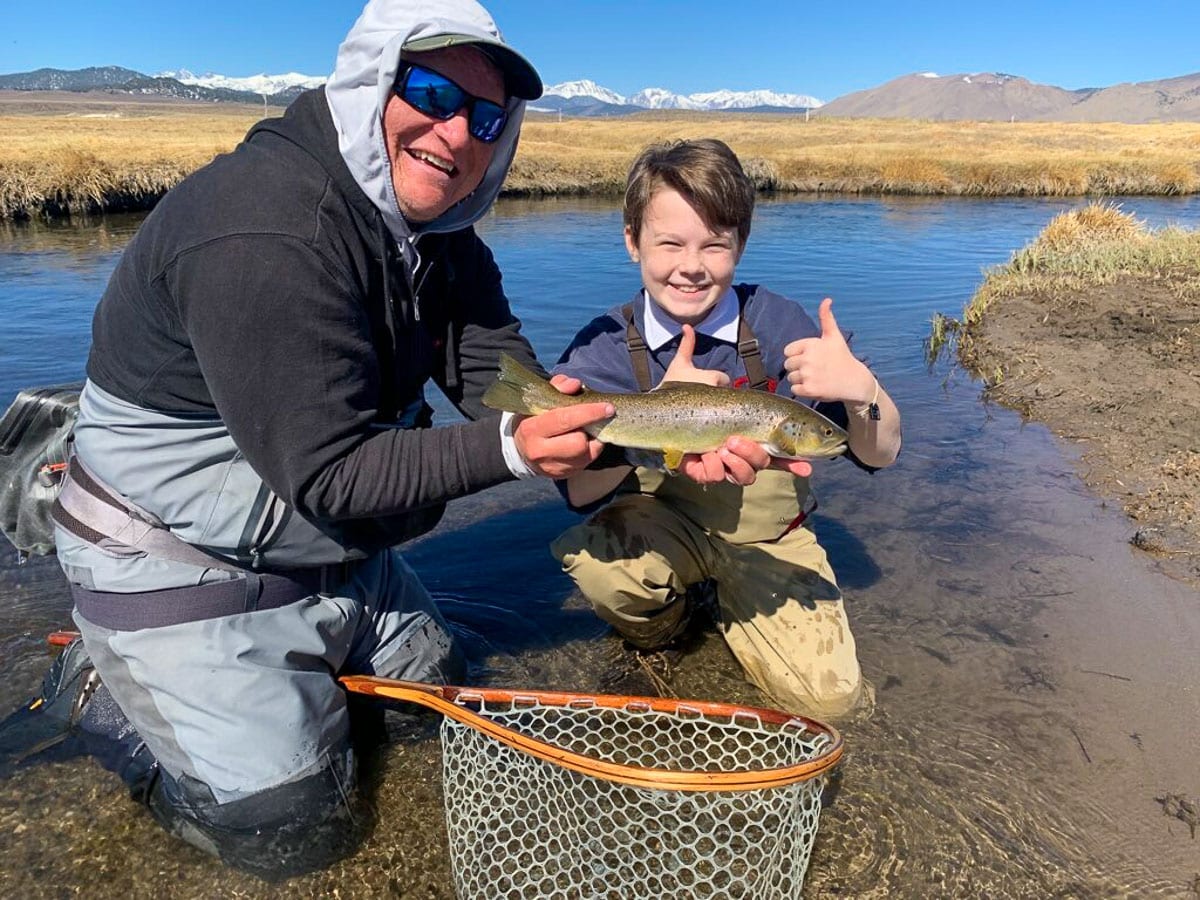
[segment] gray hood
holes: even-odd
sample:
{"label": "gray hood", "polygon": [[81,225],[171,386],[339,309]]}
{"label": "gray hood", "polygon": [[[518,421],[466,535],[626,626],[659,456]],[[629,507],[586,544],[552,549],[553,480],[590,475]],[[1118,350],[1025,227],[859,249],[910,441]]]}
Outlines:
{"label": "gray hood", "polygon": [[370,0],[339,49],[335,69],[324,88],[338,136],[339,151],[358,185],[382,214],[390,232],[401,245],[415,233],[450,232],[469,226],[481,218],[495,201],[515,155],[525,102],[513,96],[508,103],[509,118],[504,132],[496,143],[492,161],[477,189],[441,216],[429,223],[409,223],[402,214],[396,199],[383,132],[383,116],[400,64],[402,46],[409,40],[443,34],[470,34],[495,40],[502,37],[487,10],[472,0]]}

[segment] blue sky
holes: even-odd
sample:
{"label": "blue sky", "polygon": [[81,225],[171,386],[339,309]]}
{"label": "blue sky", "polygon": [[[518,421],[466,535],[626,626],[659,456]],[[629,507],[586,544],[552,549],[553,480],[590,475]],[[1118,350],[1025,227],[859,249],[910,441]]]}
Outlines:
{"label": "blue sky", "polygon": [[[1067,88],[1096,87],[1200,72],[1200,3],[1092,0],[932,3],[807,3],[796,0],[608,0],[493,0],[486,2],[509,41],[536,64],[547,83],[587,78],[626,95],[651,85],[684,94],[725,88],[740,90],[764,88],[831,99],[912,72],[1006,72]],[[203,3],[121,2],[62,0],[8,0],[0,33],[0,74],[34,69],[118,65],[148,73],[180,68],[235,76],[292,71],[321,76],[331,71],[337,45],[361,10],[361,2],[337,0],[209,0]]]}

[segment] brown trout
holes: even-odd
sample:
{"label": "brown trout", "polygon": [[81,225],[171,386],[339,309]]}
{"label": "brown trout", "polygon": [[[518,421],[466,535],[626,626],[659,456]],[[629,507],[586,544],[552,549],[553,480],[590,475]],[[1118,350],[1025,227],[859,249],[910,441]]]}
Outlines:
{"label": "brown trout", "polygon": [[608,393],[586,390],[573,395],[562,394],[543,378],[503,353],[496,383],[487,389],[481,401],[492,409],[531,416],[565,406],[596,402],[612,403],[615,415],[586,427],[588,434],[604,442],[631,448],[661,451],[668,470],[677,470],[684,454],[708,452],[720,448],[730,436],[739,435],[757,442],[772,456],[792,459],[829,458],[845,453],[847,434],[841,427],[806,405],[772,393],[670,381],[647,393]]}

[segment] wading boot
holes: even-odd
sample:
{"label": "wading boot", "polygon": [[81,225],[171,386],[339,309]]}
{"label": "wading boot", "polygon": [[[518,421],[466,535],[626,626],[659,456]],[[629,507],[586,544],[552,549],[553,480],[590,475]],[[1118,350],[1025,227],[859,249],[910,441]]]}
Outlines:
{"label": "wading boot", "polygon": [[82,640],[77,638],[67,645],[54,662],[44,678],[41,693],[0,722],[0,777],[9,775],[25,760],[61,743],[78,724],[92,696],[100,685],[100,680],[83,645]]}

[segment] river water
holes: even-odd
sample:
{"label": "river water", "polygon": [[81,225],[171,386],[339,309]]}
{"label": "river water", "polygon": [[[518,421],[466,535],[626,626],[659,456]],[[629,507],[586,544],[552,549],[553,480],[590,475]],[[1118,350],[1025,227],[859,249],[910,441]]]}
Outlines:
{"label": "river water", "polygon": [[[1167,793],[1200,794],[1197,729],[1200,718],[1200,599],[1127,544],[1133,529],[1117,510],[1090,494],[1075,474],[1079,448],[980,400],[979,384],[947,364],[927,365],[922,347],[933,313],[959,314],[989,266],[1001,264],[1059,212],[1084,201],[811,198],[761,201],[739,274],[815,308],[823,295],[904,412],[905,447],[897,466],[870,476],[841,461],[819,463],[814,479],[821,504],[815,525],[844,589],[863,667],[877,694],[874,714],[844,726],[847,754],[820,825],[805,896],[996,897],[1194,896],[1200,888],[1200,843],[1154,799]],[[233,873],[166,837],[124,797],[117,781],[86,759],[37,765],[0,784],[0,894],[151,895],[169,882],[178,896],[448,896],[436,742],[419,719],[410,738],[385,754],[366,772],[372,828],[359,853],[329,871],[272,887]],[[456,502],[438,529],[407,551],[470,650],[477,682],[595,692],[620,664],[615,641],[574,595],[545,548],[573,519],[546,485],[519,482]],[[91,310],[138,217],[112,217],[80,225],[0,226],[0,404],[22,388],[78,379],[85,361]],[[635,291],[637,272],[622,248],[619,209],[607,201],[503,201],[480,226],[504,273],[506,290],[543,362],[551,363],[580,324]],[[48,662],[43,637],[68,623],[69,600],[52,559],[20,566],[4,554],[0,578],[0,707],[8,710],[33,692]],[[671,685],[679,695],[763,705],[714,633],[699,636]],[[1129,198],[1120,205],[1152,224],[1200,225],[1200,199]]]}

